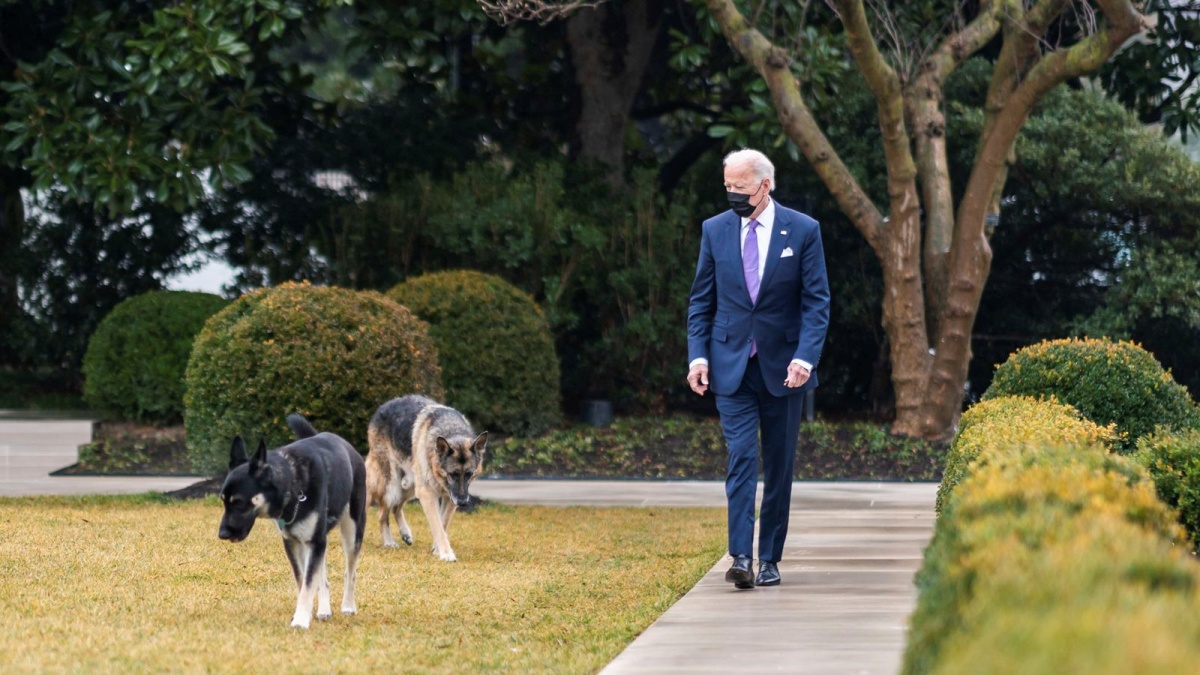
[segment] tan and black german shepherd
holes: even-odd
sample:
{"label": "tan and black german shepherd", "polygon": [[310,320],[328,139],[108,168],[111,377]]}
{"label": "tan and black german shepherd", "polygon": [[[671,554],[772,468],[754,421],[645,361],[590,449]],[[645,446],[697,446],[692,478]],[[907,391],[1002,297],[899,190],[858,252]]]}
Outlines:
{"label": "tan and black german shepherd", "polygon": [[368,502],[379,506],[379,519],[385,547],[398,547],[389,529],[389,514],[395,515],[402,540],[409,545],[414,541],[402,507],[415,496],[420,502],[430,526],[433,538],[433,552],[443,561],[453,562],[457,560],[446,531],[457,508],[469,504],[468,486],[481,471],[488,433],[476,435],[471,425],[460,412],[419,395],[408,395],[387,402],[380,407],[371,419],[368,430],[369,453],[366,459]]}

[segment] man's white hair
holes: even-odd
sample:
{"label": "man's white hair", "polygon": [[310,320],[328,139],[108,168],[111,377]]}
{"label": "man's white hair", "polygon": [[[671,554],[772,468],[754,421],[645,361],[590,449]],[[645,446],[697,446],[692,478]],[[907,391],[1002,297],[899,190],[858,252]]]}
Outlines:
{"label": "man's white hair", "polygon": [[728,153],[723,160],[723,167],[736,166],[748,166],[753,172],[756,179],[760,181],[766,179],[770,179],[770,191],[774,190],[776,185],[775,176],[775,168],[771,161],[762,152],[752,149],[744,148]]}

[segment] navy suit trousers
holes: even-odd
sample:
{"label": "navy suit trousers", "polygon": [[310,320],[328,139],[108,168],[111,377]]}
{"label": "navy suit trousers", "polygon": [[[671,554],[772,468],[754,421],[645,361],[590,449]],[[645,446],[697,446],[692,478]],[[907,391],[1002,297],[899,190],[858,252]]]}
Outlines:
{"label": "navy suit trousers", "polygon": [[764,491],[759,522],[758,559],[777,563],[781,559],[788,528],[791,491],[801,412],[802,395],[775,397],[767,390],[758,360],[755,356],[750,361],[737,391],[731,395],[716,395],[716,402],[729,454],[726,483],[728,514],[729,553],[733,556],[751,556],[753,548],[755,505],[759,467],[759,435],[761,430]]}

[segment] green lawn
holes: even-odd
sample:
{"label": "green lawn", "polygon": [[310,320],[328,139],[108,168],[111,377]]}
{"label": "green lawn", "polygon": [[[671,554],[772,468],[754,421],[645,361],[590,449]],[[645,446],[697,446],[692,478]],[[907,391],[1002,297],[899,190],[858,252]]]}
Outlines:
{"label": "green lawn", "polygon": [[268,521],[260,521],[246,542],[231,545],[216,538],[221,509],[217,499],[167,503],[148,497],[0,499],[0,661],[8,671],[430,672],[497,670],[516,672],[593,672],[601,668],[713,566],[726,547],[723,509],[554,508],[489,505],[456,517],[450,532],[459,563],[442,563],[429,554],[430,539],[426,522],[415,504],[407,512],[417,544],[398,550],[383,549],[372,508],[358,578],[358,616],[339,614],[344,560],[339,539],[330,544],[329,565],[333,619],[300,631],[289,628],[296,592],[277,529]]}

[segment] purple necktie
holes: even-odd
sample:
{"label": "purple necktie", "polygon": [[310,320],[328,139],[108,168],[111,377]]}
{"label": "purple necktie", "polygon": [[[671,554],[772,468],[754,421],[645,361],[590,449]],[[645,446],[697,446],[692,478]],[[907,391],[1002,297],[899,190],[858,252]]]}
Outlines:
{"label": "purple necktie", "polygon": [[743,267],[744,277],[751,302],[756,302],[760,285],[760,280],[758,275],[759,253],[756,231],[759,224],[756,220],[751,219],[748,224],[749,230],[744,241],[743,254]]}
{"label": "purple necktie", "polygon": [[[748,224],[749,230],[746,236],[743,249],[743,269],[747,290],[752,303],[756,303],[760,287],[760,280],[758,275],[759,253],[756,231],[759,224],[756,220],[751,219]],[[750,356],[753,357],[756,353],[756,343],[752,339]]]}

